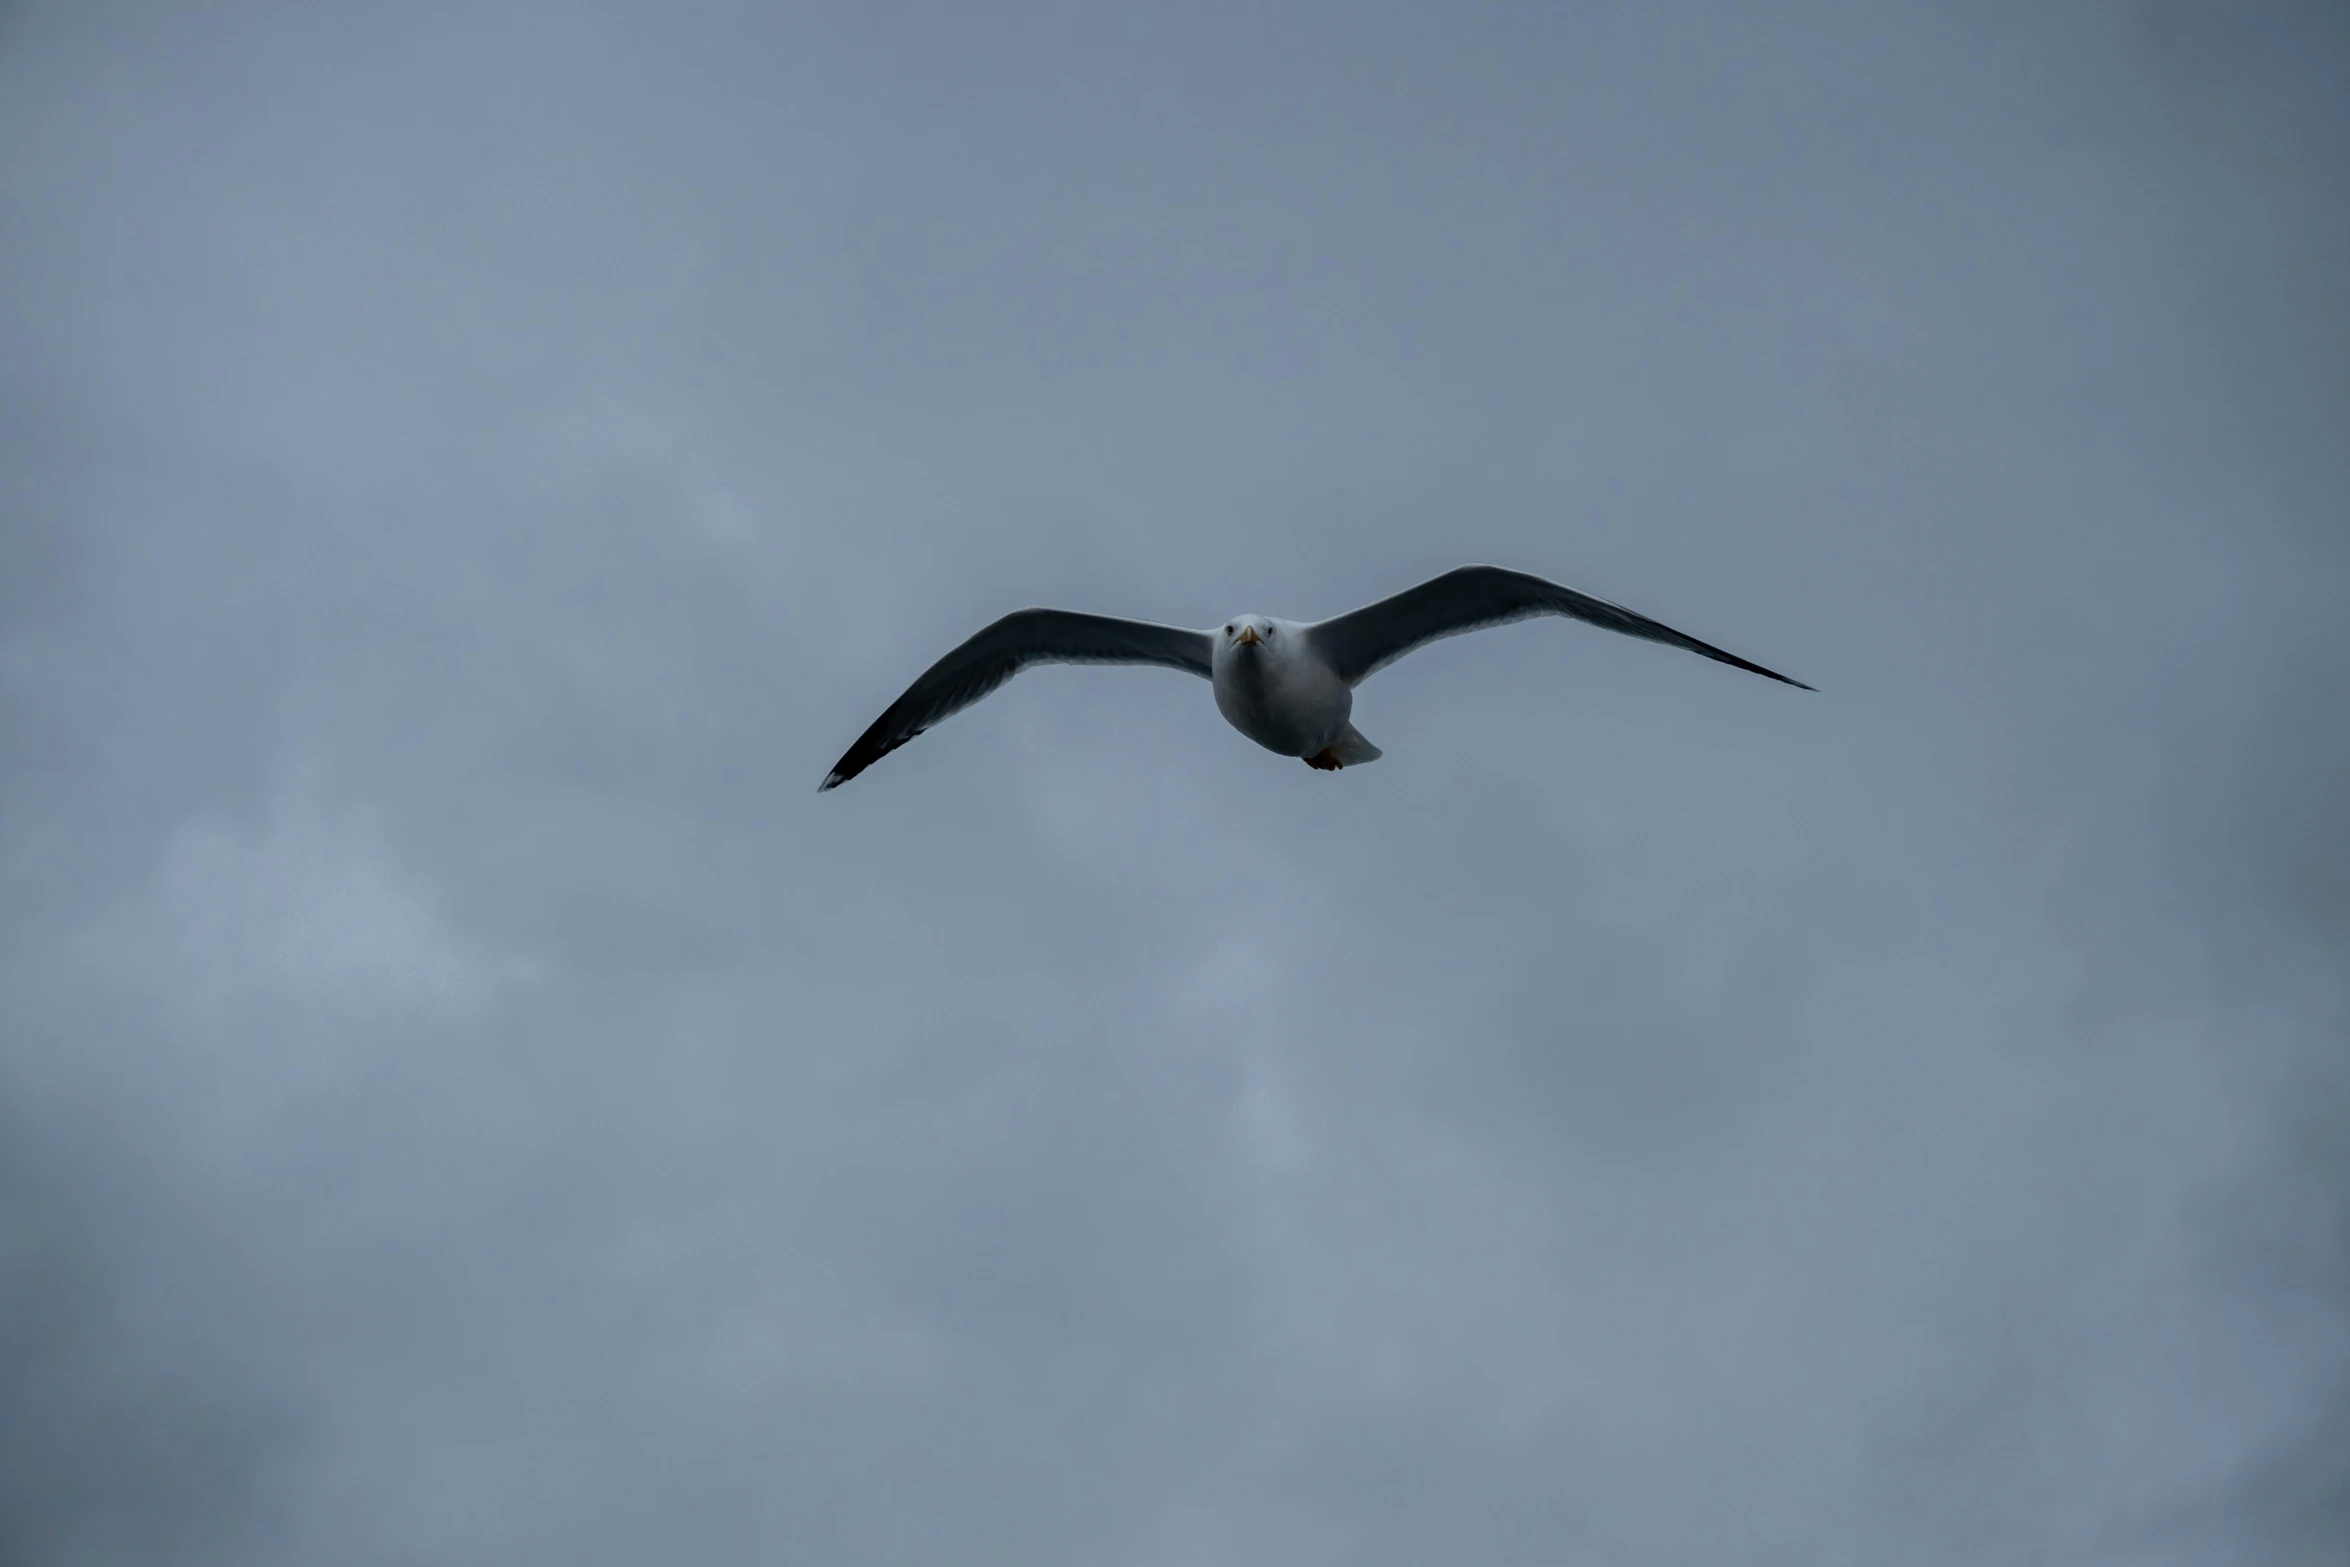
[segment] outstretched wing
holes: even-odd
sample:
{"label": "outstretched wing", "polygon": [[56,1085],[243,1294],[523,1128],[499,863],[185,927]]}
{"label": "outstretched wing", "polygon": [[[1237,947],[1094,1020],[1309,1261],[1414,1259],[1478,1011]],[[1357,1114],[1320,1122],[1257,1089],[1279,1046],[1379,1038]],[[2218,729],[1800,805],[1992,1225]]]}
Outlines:
{"label": "outstretched wing", "polygon": [[929,667],[848,749],[820,785],[820,793],[847,781],[902,744],[997,689],[1024,668],[1036,663],[1106,663],[1163,665],[1212,679],[1212,641],[1208,633],[1161,625],[1043,608],[1015,611],[982,630]]}
{"label": "outstretched wing", "polygon": [[1678,647],[1762,676],[1807,690],[1816,689],[1715,647],[1620,606],[1534,576],[1490,566],[1474,565],[1460,567],[1387,599],[1306,628],[1311,644],[1350,686],[1411,651],[1444,637],[1542,615],[1564,615],[1642,639]]}

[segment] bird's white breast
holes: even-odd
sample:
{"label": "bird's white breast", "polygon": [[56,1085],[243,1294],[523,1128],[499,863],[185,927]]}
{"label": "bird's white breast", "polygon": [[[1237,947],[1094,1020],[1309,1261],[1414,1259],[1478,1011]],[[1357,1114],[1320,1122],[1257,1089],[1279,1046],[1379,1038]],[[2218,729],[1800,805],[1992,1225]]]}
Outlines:
{"label": "bird's white breast", "polygon": [[1351,690],[1324,664],[1312,656],[1301,628],[1275,621],[1272,636],[1254,649],[1234,645],[1229,639],[1219,639],[1212,660],[1212,681],[1218,709],[1234,728],[1266,748],[1287,756],[1311,756],[1334,742],[1347,725],[1351,712]]}

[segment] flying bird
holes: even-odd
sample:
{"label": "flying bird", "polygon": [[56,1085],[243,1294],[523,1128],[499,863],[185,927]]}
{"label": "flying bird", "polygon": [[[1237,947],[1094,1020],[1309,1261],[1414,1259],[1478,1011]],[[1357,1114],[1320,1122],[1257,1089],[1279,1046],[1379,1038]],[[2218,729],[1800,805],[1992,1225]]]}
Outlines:
{"label": "flying bird", "polygon": [[983,629],[929,667],[850,747],[819,785],[822,793],[854,778],[890,752],[994,691],[1023,669],[1037,663],[1157,664],[1209,679],[1219,711],[1235,729],[1265,748],[1327,771],[1374,761],[1383,753],[1351,725],[1353,687],[1409,652],[1442,638],[1537,616],[1559,615],[1689,651],[1800,689],[1815,689],[1607,601],[1522,572],[1469,564],[1348,614],[1310,624],[1250,614],[1205,631],[1046,608],[1019,609]]}

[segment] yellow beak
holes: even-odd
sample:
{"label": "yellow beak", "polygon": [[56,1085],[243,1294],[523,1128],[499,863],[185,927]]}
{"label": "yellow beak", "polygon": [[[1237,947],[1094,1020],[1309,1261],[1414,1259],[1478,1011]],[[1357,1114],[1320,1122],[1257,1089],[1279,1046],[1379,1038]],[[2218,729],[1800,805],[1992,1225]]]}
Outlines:
{"label": "yellow beak", "polygon": [[1244,627],[1239,633],[1236,640],[1240,645],[1258,645],[1262,640],[1261,635],[1252,627]]}

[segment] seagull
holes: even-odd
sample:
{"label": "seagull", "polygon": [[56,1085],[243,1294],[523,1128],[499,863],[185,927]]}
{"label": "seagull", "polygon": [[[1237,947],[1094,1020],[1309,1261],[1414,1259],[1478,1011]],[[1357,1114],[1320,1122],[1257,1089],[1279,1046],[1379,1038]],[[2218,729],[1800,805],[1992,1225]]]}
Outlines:
{"label": "seagull", "polygon": [[1527,574],[1487,565],[1466,565],[1355,611],[1311,624],[1247,614],[1208,631],[1046,608],[1016,610],[981,630],[933,664],[850,746],[819,785],[819,793],[838,787],[931,727],[985,697],[1032,663],[1103,663],[1165,666],[1210,680],[1218,709],[1231,726],[1264,748],[1327,772],[1370,762],[1384,754],[1351,724],[1353,687],[1406,654],[1445,637],[1538,616],[1563,616],[1691,652],[1806,691],[1816,689],[1604,600]]}

